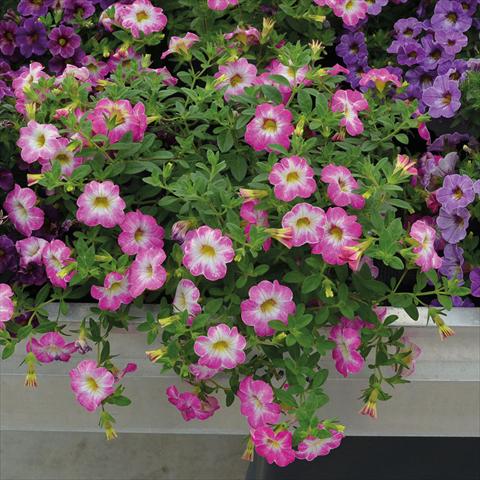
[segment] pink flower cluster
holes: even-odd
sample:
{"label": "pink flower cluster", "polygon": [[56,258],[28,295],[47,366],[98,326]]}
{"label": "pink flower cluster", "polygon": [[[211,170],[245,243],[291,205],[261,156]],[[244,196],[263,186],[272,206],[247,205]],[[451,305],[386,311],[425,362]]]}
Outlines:
{"label": "pink flower cluster", "polygon": [[189,421],[193,419],[205,420],[212,416],[220,407],[217,399],[212,396],[205,396],[203,400],[193,393],[189,392],[179,392],[176,386],[172,385],[166,389],[168,401],[178,409],[185,421]]}

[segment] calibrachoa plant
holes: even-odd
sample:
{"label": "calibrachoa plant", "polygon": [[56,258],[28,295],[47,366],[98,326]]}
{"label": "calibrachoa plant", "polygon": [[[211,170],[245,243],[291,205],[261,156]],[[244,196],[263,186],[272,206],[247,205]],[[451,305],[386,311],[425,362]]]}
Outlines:
{"label": "calibrachoa plant", "polygon": [[[473,135],[435,119],[471,118],[472,134],[480,106],[480,60],[470,59],[478,35],[477,0],[432,2],[374,1],[285,0],[277,2],[253,0],[113,1],[105,0],[21,1],[0,20],[0,137],[2,153],[0,175],[0,339],[3,359],[25,352],[26,386],[42,385],[36,374],[37,365],[68,361],[72,396],[87,412],[97,412],[108,439],[117,436],[109,405],[129,405],[122,378],[138,366],[122,363],[110,346],[109,335],[115,328],[133,328],[133,307],[154,306],[137,327],[147,335],[147,359],[177,373],[182,384],[169,386],[164,396],[186,421],[209,419],[224,404],[238,406],[250,433],[244,458],[251,459],[253,452],[282,467],[297,459],[312,460],[338,447],[345,435],[341,419],[323,417],[321,407],[328,402],[328,376],[349,377],[368,370],[359,413],[377,418],[377,404],[390,398],[394,386],[408,382],[421,351],[387,311],[386,306],[401,307],[416,321],[423,306],[444,340],[455,333],[444,321],[447,309],[477,305],[480,294],[479,224],[480,220],[480,151]],[[46,306],[55,302],[64,316],[74,301],[95,303],[75,333],[49,316]]]}

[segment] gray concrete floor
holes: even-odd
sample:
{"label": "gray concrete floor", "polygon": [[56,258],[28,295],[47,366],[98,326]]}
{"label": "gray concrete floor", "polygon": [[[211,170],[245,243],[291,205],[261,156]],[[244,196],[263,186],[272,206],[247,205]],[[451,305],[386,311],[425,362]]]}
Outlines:
{"label": "gray concrete floor", "polygon": [[244,449],[244,437],[229,435],[200,435],[120,434],[116,440],[107,443],[103,433],[39,432],[1,431],[0,436],[0,480],[226,480],[244,480],[248,464],[240,458]]}

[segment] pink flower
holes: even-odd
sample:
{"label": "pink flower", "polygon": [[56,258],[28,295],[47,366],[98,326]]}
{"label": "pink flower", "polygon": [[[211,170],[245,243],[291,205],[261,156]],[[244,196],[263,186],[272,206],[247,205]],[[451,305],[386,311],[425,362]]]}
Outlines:
{"label": "pink flower", "polygon": [[368,3],[364,0],[338,0],[334,2],[332,7],[333,12],[336,16],[341,17],[345,25],[350,26],[354,26],[361,20],[367,16]]}
{"label": "pink flower", "polygon": [[188,31],[184,37],[172,36],[169,41],[168,49],[161,55],[161,59],[165,58],[169,55],[173,53],[183,54],[187,54],[190,48],[201,39],[195,34]]}
{"label": "pink flower", "polygon": [[328,69],[327,73],[332,76],[338,76],[339,74],[343,74],[348,75],[350,72],[350,70],[337,63],[332,67]]}
{"label": "pink flower", "polygon": [[401,371],[401,377],[407,377],[413,374],[415,370],[416,359],[421,355],[422,351],[419,346],[414,343],[406,334],[401,338],[401,342],[404,344],[404,348],[401,349],[400,353],[405,354],[405,353],[409,354],[401,359],[407,364],[407,368],[403,367]]}
{"label": "pink flower", "polygon": [[43,250],[48,243],[46,240],[32,236],[16,242],[15,246],[17,251],[20,256],[20,266],[25,267],[29,264],[33,263],[41,265],[42,263],[42,254]]}
{"label": "pink flower", "polygon": [[208,0],[207,4],[210,9],[220,11],[227,9],[230,6],[234,6],[238,5],[238,0]]}
{"label": "pink flower", "polygon": [[[49,78],[49,76],[43,72],[44,66],[37,62],[32,62],[28,67],[24,67],[14,74],[17,77],[13,80],[12,85],[16,99],[15,107],[18,112],[26,116],[26,107],[27,101],[26,93],[29,88],[40,80],[40,78]],[[42,93],[39,96],[39,101],[43,101],[45,97]]]}
{"label": "pink flower", "polygon": [[221,370],[207,367],[207,366],[194,363],[189,366],[189,370],[192,375],[194,375],[196,379],[200,381],[209,379],[215,376]]}
{"label": "pink flower", "polygon": [[102,401],[114,392],[113,386],[115,382],[113,374],[103,367],[98,367],[94,360],[83,360],[78,364],[76,368],[72,369],[69,374],[71,379],[70,384],[71,388],[74,393],[79,404],[83,406],[87,411],[92,412],[98,408]]}
{"label": "pink flower", "polygon": [[73,276],[75,272],[71,271],[63,275],[62,270],[74,261],[71,257],[71,251],[62,240],[53,240],[44,247],[42,253],[42,258],[46,271],[47,276],[54,287],[66,288],[68,283]]}
{"label": "pink flower", "polygon": [[321,242],[313,246],[312,253],[317,254],[321,254],[325,262],[332,265],[340,265],[348,262],[342,256],[342,248],[344,247],[356,245],[358,239],[362,233],[362,226],[356,221],[358,217],[348,215],[343,208],[338,207],[328,208],[326,215],[326,220],[324,226],[324,235]]}
{"label": "pink flower", "polygon": [[224,94],[224,98],[228,101],[231,96],[241,95],[246,87],[253,85],[257,74],[257,69],[255,65],[251,64],[244,58],[240,58],[239,60],[222,65],[219,67],[219,71],[215,74],[215,78],[219,79],[216,88],[221,89],[227,87]]}
{"label": "pink flower", "polygon": [[218,229],[213,229],[208,226],[202,226],[202,227],[189,231],[182,246],[184,255],[183,260],[184,266],[189,270],[192,275],[196,276],[203,275],[207,280],[214,281],[224,278],[227,272],[227,268],[226,264],[231,262],[235,255],[232,245],[232,241],[227,237],[222,235],[222,232]]}
{"label": "pink flower", "polygon": [[329,339],[335,342],[336,346],[332,351],[332,357],[334,360],[337,371],[346,377],[350,374],[359,372],[363,368],[365,361],[358,351],[361,343],[360,329],[348,327],[341,324],[331,327]]}
{"label": "pink flower", "polygon": [[258,285],[254,286],[249,289],[249,299],[241,302],[241,316],[242,320],[246,325],[253,326],[256,334],[259,336],[269,336],[274,334],[275,330],[268,325],[269,321],[278,320],[287,325],[288,323],[288,316],[295,313],[296,306],[293,300],[293,294],[290,288],[282,285],[275,279],[273,283],[264,279]]}
{"label": "pink flower", "polygon": [[11,320],[14,310],[14,304],[11,298],[13,296],[13,292],[10,286],[6,284],[0,283],[0,330],[5,328],[5,322]]}
{"label": "pink flower", "polygon": [[58,140],[60,135],[56,127],[50,124],[40,124],[33,120],[30,120],[26,127],[20,128],[20,137],[17,143],[21,150],[21,158],[27,163],[31,164],[38,160],[50,160],[59,148],[59,144]]}
{"label": "pink flower", "polygon": [[96,286],[92,286],[90,292],[91,296],[95,299],[99,301],[98,307],[103,310],[114,311],[118,310],[122,304],[127,304],[131,303],[133,299],[129,292],[129,284],[127,276],[123,275],[118,272],[110,272],[105,277],[103,287]]}
{"label": "pink flower", "polygon": [[[329,454],[331,450],[338,447],[344,437],[344,434],[335,430],[329,430],[331,437],[322,438],[318,438],[310,435],[301,442],[298,446],[298,450],[296,453],[296,458],[304,460],[311,461],[320,456],[325,456]],[[325,430],[324,426],[319,425],[319,430]]]}
{"label": "pink flower", "polygon": [[364,129],[363,124],[358,116],[358,112],[368,109],[368,103],[365,99],[362,93],[354,90],[337,90],[332,98],[331,108],[333,112],[341,112],[345,115],[340,122],[340,126],[345,126],[348,133],[353,136],[361,134]]}
{"label": "pink flower", "polygon": [[101,225],[106,228],[112,228],[123,222],[125,216],[124,211],[126,204],[120,196],[120,188],[111,181],[100,182],[92,181],[84,186],[84,191],[77,200],[77,204],[78,208],[76,216],[77,220],[91,227]]}
{"label": "pink flower", "polygon": [[320,242],[324,233],[325,213],[321,208],[313,206],[307,203],[301,203],[294,206],[290,211],[286,213],[282,219],[282,228],[291,228],[292,234],[291,238],[292,246],[298,247],[307,244],[316,244]]}
{"label": "pink flower", "polygon": [[237,26],[234,31],[224,35],[225,40],[233,40],[241,43],[244,45],[254,45],[259,44],[261,35],[259,31],[254,27],[242,28],[244,27]]}
{"label": "pink flower", "polygon": [[166,270],[162,265],[167,256],[162,249],[152,248],[147,250],[143,250],[138,253],[134,261],[128,271],[129,294],[135,299],[139,296],[146,290],[156,290],[162,287],[166,280]]}
{"label": "pink flower", "polygon": [[439,269],[442,264],[442,260],[435,251],[434,244],[436,235],[434,229],[421,220],[417,220],[412,226],[410,232],[410,236],[419,244],[413,248],[413,251],[416,255],[415,264],[420,266],[422,272],[426,272],[432,269]]}
{"label": "pink flower", "polygon": [[237,394],[241,402],[241,410],[242,415],[246,416],[250,427],[256,428],[270,424],[274,424],[278,422],[281,413],[280,406],[274,402],[274,395],[271,386],[265,382],[260,380],[254,380],[250,375],[241,380]]}
{"label": "pink flower", "polygon": [[399,173],[404,176],[415,176],[419,173],[416,167],[415,169],[416,161],[411,159],[406,155],[398,154],[397,157],[395,166],[394,173]]}
{"label": "pink flower", "polygon": [[126,214],[120,225],[122,231],[118,237],[118,243],[122,251],[129,255],[134,255],[138,253],[142,250],[153,248],[163,248],[164,229],[158,225],[154,217],[148,215],[144,215],[141,211],[137,210],[136,212],[130,212]]}
{"label": "pink flower", "polygon": [[66,343],[63,337],[57,332],[50,332],[45,334],[38,340],[33,337],[31,339],[27,344],[26,348],[27,352],[33,352],[37,360],[43,363],[50,363],[57,360],[64,362],[68,362],[70,359],[72,354],[76,352],[77,348],[74,342]]}
{"label": "pink flower", "polygon": [[131,5],[121,5],[116,7],[116,17],[123,28],[130,30],[134,38],[140,38],[140,34],[149,35],[153,33],[162,31],[165,27],[167,23],[167,18],[164,14],[162,8],[153,6],[149,0],[135,0]]}
{"label": "pink flower", "polygon": [[256,152],[262,150],[271,151],[269,145],[278,144],[282,146],[287,150],[290,146],[290,137],[295,129],[292,123],[292,114],[282,105],[273,105],[266,103],[256,106],[255,116],[246,127],[245,140]]}
{"label": "pink flower", "polygon": [[186,279],[182,279],[178,284],[173,302],[173,307],[176,312],[188,311],[188,325],[192,325],[194,319],[202,310],[202,308],[198,302],[200,295],[200,291],[191,280]]}
{"label": "pink flower", "polygon": [[362,195],[353,193],[354,190],[358,190],[359,186],[357,182],[352,175],[349,169],[345,167],[329,164],[322,169],[321,176],[322,181],[329,184],[327,190],[327,195],[334,205],[340,207],[344,207],[350,205],[354,208],[361,209],[365,206],[365,200]]}
{"label": "pink flower", "polygon": [[212,396],[206,396],[205,400],[201,400],[198,396],[190,392],[185,392],[179,393],[178,389],[173,384],[166,390],[168,401],[178,409],[185,421],[189,421],[193,419],[205,420],[213,415],[220,407],[217,399]]}
{"label": "pink flower", "polygon": [[[269,227],[268,215],[268,211],[262,210],[256,208],[260,202],[257,198],[252,200],[248,200],[243,203],[240,209],[240,217],[247,222],[244,229],[247,240],[250,241],[250,233],[252,225],[264,227]],[[270,247],[272,242],[271,238],[268,238],[263,244],[263,250],[268,251]]]}
{"label": "pink flower", "polygon": [[274,463],[280,467],[284,467],[291,463],[295,460],[295,453],[292,447],[292,433],[286,430],[276,433],[270,428],[265,426],[256,429],[253,431],[252,436],[256,451],[259,455],[265,458],[269,464]]}
{"label": "pink flower", "polygon": [[9,217],[9,219],[18,232],[27,237],[31,236],[33,231],[40,229],[44,222],[44,212],[39,208],[35,206],[37,199],[35,192],[29,188],[21,188],[17,183],[12,191],[8,193],[3,206]]}
{"label": "pink flower", "polygon": [[113,101],[107,98],[103,98],[98,102],[93,111],[88,114],[88,118],[92,123],[92,130],[93,134],[101,134],[107,136],[111,144],[119,142],[125,134],[131,132],[133,141],[138,142],[142,141],[147,125],[147,118],[145,114],[145,108],[143,104],[139,102],[132,108],[131,103],[127,100],[121,100]]}
{"label": "pink flower", "polygon": [[293,156],[282,159],[273,166],[268,178],[269,182],[274,186],[274,191],[275,197],[282,201],[289,202],[296,198],[308,198],[316,191],[317,187],[314,177],[314,172],[305,159],[297,156]]}
{"label": "pink flower", "polygon": [[361,78],[359,82],[360,86],[364,86],[368,87],[371,81],[374,83],[376,88],[381,92],[383,91],[387,83],[389,82],[397,87],[401,87],[401,83],[399,79],[396,74],[390,73],[386,68],[376,69],[374,68],[365,73],[361,74]]}
{"label": "pink flower", "polygon": [[196,339],[194,346],[194,351],[200,358],[198,363],[214,369],[232,369],[245,362],[246,358],[244,350],[246,346],[246,339],[238,332],[237,327],[230,328],[225,324],[219,324],[208,329],[207,336],[201,336]]}
{"label": "pink flower", "polygon": [[59,162],[62,176],[67,177],[71,176],[74,170],[83,163],[83,157],[75,157],[74,152],[69,149],[70,140],[61,137],[58,141],[58,147],[49,161],[41,159],[39,160],[42,166],[41,172],[43,173],[51,170],[55,161]]}

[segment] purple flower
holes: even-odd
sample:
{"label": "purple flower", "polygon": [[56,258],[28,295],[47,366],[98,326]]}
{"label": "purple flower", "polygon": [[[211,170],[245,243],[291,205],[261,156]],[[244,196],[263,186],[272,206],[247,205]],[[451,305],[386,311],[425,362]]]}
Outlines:
{"label": "purple flower", "polygon": [[444,31],[446,30],[435,31],[435,39],[438,44],[442,46],[446,53],[450,55],[454,55],[458,53],[467,45],[468,41],[467,36],[460,32],[452,30]]}
{"label": "purple flower", "polygon": [[44,266],[31,262],[26,266],[20,268],[17,272],[14,279],[24,285],[29,286],[35,285],[36,286],[40,286],[46,283],[47,279]]}
{"label": "purple flower", "polygon": [[440,30],[454,30],[460,32],[465,32],[472,26],[472,18],[466,14],[459,1],[447,0],[439,0],[435,6],[434,13],[431,19],[432,28],[437,31]]}
{"label": "purple flower", "polygon": [[425,58],[421,65],[428,70],[432,70],[436,69],[438,65],[445,61],[453,59],[452,55],[448,55],[440,44],[435,41],[433,35],[427,35],[421,39],[421,43],[425,51]]}
{"label": "purple flower", "polygon": [[354,33],[350,33],[342,35],[339,43],[336,48],[336,52],[339,57],[343,58],[344,62],[347,67],[361,63],[366,60],[368,53],[365,39],[365,35],[361,32]]}
{"label": "purple flower", "polygon": [[423,93],[422,100],[426,105],[430,107],[429,113],[433,118],[437,118],[441,117],[450,118],[454,116],[455,112],[459,109],[461,105],[460,101],[461,93],[458,86],[458,82],[450,80],[447,75],[441,75],[436,78],[432,87],[427,88]]}
{"label": "purple flower", "polygon": [[29,18],[23,21],[23,22],[16,32],[16,41],[21,53],[24,57],[29,58],[34,54],[37,55],[41,55],[47,51],[47,34],[44,25],[37,20]]}
{"label": "purple flower", "polygon": [[471,148],[475,148],[479,145],[476,139],[468,134],[458,132],[454,132],[450,134],[444,134],[437,138],[428,148],[429,151],[438,153],[454,151],[458,150],[459,145],[464,144],[468,144]]}
{"label": "purple flower", "polygon": [[73,56],[76,49],[81,45],[81,39],[79,35],[75,33],[75,29],[64,25],[58,27],[51,30],[49,37],[48,46],[52,55],[58,55],[64,58],[69,58]]}
{"label": "purple flower", "polygon": [[54,0],[20,0],[17,8],[19,13],[23,16],[32,16],[38,18],[38,17],[46,15],[50,6],[52,6]]}
{"label": "purple flower", "polygon": [[6,192],[10,191],[13,188],[14,184],[14,180],[13,175],[11,171],[6,169],[0,169],[0,189],[1,189]]}
{"label": "purple flower", "polygon": [[383,7],[387,5],[389,0],[366,0],[366,2],[368,6],[367,11],[368,15],[378,15],[381,11]]}
{"label": "purple flower", "polygon": [[460,4],[465,13],[469,16],[473,16],[475,13],[477,8],[478,2],[478,0],[460,0]]}
{"label": "purple flower", "polygon": [[90,0],[64,0],[64,20],[70,22],[76,19],[86,19],[92,16],[95,12],[95,7]]}
{"label": "purple flower", "polygon": [[480,180],[477,180],[474,184],[474,190],[475,194],[479,195],[480,197]]}
{"label": "purple flower", "polygon": [[469,277],[471,284],[471,295],[475,297],[480,297],[480,268],[475,268],[470,272]]}
{"label": "purple flower", "polygon": [[405,75],[406,79],[409,83],[411,88],[416,88],[420,89],[420,97],[422,91],[427,88],[433,85],[433,82],[436,77],[435,72],[429,70],[425,70],[422,65],[408,70]]}
{"label": "purple flower", "polygon": [[436,195],[438,201],[444,209],[451,211],[454,209],[461,207],[465,207],[472,203],[475,197],[474,186],[472,179],[466,175],[453,174],[445,177],[444,179],[443,186],[437,190]]}
{"label": "purple flower", "polygon": [[415,38],[423,31],[423,26],[421,22],[413,17],[401,19],[394,23],[394,30],[397,37]]}
{"label": "purple flower", "polygon": [[16,271],[18,263],[18,258],[17,253],[14,242],[6,235],[0,235],[0,273]]}
{"label": "purple flower", "polygon": [[425,59],[426,55],[424,49],[419,43],[414,40],[404,40],[399,46],[397,52],[397,60],[399,64],[404,65],[410,66],[415,65],[422,63]]}
{"label": "purple flower", "polygon": [[454,307],[466,308],[470,308],[475,306],[475,304],[467,297],[468,298],[464,298],[457,296],[452,296],[452,303]]}
{"label": "purple flower", "polygon": [[14,53],[16,47],[15,42],[15,37],[17,29],[17,24],[12,21],[0,21],[0,51],[3,55],[10,56]]}
{"label": "purple flower", "polygon": [[468,65],[466,61],[462,59],[446,60],[440,64],[437,71],[438,75],[446,75],[452,80],[459,81],[463,81],[467,70],[468,69]]}
{"label": "purple flower", "polygon": [[470,215],[469,211],[465,208],[457,208],[451,211],[441,208],[438,216],[436,222],[441,232],[442,238],[449,243],[453,244],[457,243],[465,238],[467,229],[469,223]]}
{"label": "purple flower", "polygon": [[85,52],[79,47],[74,53],[73,57],[67,58],[67,59],[60,56],[54,56],[49,60],[48,67],[50,71],[56,74],[61,74],[64,70],[67,64],[78,65],[82,65],[83,60],[85,56]]}
{"label": "purple flower", "polygon": [[367,72],[371,69],[366,62],[360,64],[354,65],[349,67],[350,73],[346,77],[346,79],[350,84],[353,88],[358,88],[359,84],[362,74]]}
{"label": "purple flower", "polygon": [[463,269],[462,269],[464,262],[463,249],[456,245],[447,244],[444,249],[444,254],[443,258],[442,265],[439,270],[440,273],[450,279],[456,278],[463,282]]}

